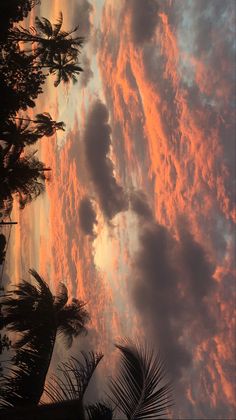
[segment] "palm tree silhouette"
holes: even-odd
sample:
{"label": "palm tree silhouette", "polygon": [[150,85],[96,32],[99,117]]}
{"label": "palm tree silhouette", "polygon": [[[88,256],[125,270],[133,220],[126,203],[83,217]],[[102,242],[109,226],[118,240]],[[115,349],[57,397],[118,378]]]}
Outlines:
{"label": "palm tree silhouette", "polygon": [[42,134],[36,130],[29,127],[30,121],[20,120],[16,123],[17,122],[10,120],[5,121],[7,122],[2,122],[0,126],[0,139],[4,141],[9,145],[18,145],[25,146],[34,144],[38,139],[42,137]]}
{"label": "palm tree silhouette", "polygon": [[[83,362],[75,358],[71,358],[68,362],[58,365],[63,378],[54,375],[45,388],[45,393],[51,404],[42,405],[34,409],[30,407],[21,412],[14,409],[1,412],[3,420],[30,418],[41,419],[40,415],[46,420],[51,418],[77,420],[105,420],[118,419],[139,420],[165,418],[173,404],[172,391],[172,385],[168,379],[165,364],[159,353],[155,354],[148,346],[137,344],[129,340],[124,340],[116,346],[121,353],[121,362],[116,376],[109,381],[107,399],[86,405],[84,401],[85,392],[94,373],[103,356],[102,354],[91,352],[87,354],[82,352]],[[16,412],[19,417],[14,417]]]}
{"label": "palm tree silhouette", "polygon": [[46,171],[50,171],[50,168],[45,167],[44,163],[40,161],[34,156],[36,152],[21,157],[23,146],[20,145],[11,147],[9,151],[0,160],[0,201],[12,201],[15,194],[18,198],[21,210],[29,203],[45,191],[45,180],[48,179],[45,174]]}
{"label": "palm tree silhouette", "polygon": [[54,86],[57,87],[62,81],[65,83],[69,83],[71,79],[74,84],[77,81],[76,74],[80,74],[83,70],[78,64],[76,60],[72,57],[69,56],[65,54],[60,54],[55,56],[49,64],[50,72],[51,74],[55,74],[57,77],[55,83],[54,81]]}
{"label": "palm tree silhouette", "polygon": [[52,24],[48,19],[36,17],[35,20],[35,27],[31,27],[27,30],[21,26],[10,29],[9,34],[9,40],[16,41],[22,41],[28,43],[36,43],[35,53],[35,57],[40,57],[42,63],[50,61],[58,54],[66,54],[74,57],[77,57],[84,42],[84,38],[79,36],[72,37],[71,35],[78,30],[78,26],[68,32],[62,30],[63,16],[61,11],[58,20],[56,24]]}
{"label": "palm tree silhouette", "polygon": [[49,137],[56,133],[57,130],[60,130],[65,131],[65,123],[62,121],[58,122],[52,119],[51,115],[47,112],[37,114],[34,119],[19,117],[14,117],[15,120],[18,120],[30,123],[31,122],[35,124],[37,128],[37,133],[40,137],[45,136]]}
{"label": "palm tree silhouette", "polygon": [[12,291],[7,293],[1,298],[2,312],[2,326],[9,330],[18,333],[19,337],[14,344],[14,348],[18,349],[13,361],[15,365],[7,381],[8,386],[4,387],[1,395],[6,404],[15,405],[23,405],[28,403],[37,404],[41,398],[47,373],[51,360],[57,335],[63,336],[67,348],[71,346],[74,338],[87,332],[85,326],[89,319],[89,315],[85,308],[85,303],[77,299],[72,299],[72,303],[68,303],[68,295],[66,286],[61,283],[58,295],[53,296],[47,284],[39,274],[34,270],[29,270],[33,280],[32,284],[24,280]]}

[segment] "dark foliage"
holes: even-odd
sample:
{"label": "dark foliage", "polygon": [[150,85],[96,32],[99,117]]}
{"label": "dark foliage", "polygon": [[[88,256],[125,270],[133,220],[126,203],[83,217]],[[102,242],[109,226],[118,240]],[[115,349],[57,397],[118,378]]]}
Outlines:
{"label": "dark foliage", "polygon": [[60,13],[57,23],[53,24],[47,19],[43,17],[43,18],[36,17],[35,22],[35,26],[28,29],[24,28],[21,26],[12,28],[9,32],[9,40],[14,42],[35,43],[35,56],[40,57],[42,63],[47,63],[52,61],[56,57],[61,54],[77,58],[83,45],[84,40],[83,37],[77,36],[70,36],[78,31],[78,26],[70,31],[62,31],[63,17],[62,13]]}
{"label": "dark foliage", "polygon": [[72,303],[68,303],[68,296],[66,286],[62,285],[58,295],[53,296],[47,284],[38,274],[35,270],[30,270],[30,273],[33,277],[33,282],[30,283],[24,280],[12,291],[7,293],[1,298],[2,312],[2,321],[3,327],[18,334],[18,338],[13,345],[17,350],[12,362],[12,366],[8,375],[2,378],[2,384],[0,392],[0,397],[2,400],[2,406],[6,405],[15,406],[31,404],[38,404],[44,389],[44,384],[51,359],[57,334],[66,337],[68,346],[72,344],[73,338],[86,333],[85,325],[90,317],[85,309],[85,303],[73,298]]}
{"label": "dark foliage", "polygon": [[29,106],[31,108],[35,106],[35,100],[39,94],[43,92],[42,87],[46,78],[41,69],[30,66],[32,61],[32,57],[19,50],[17,43],[6,43],[1,53],[0,66],[1,71],[0,74],[0,92],[2,101],[1,106],[2,110],[0,116],[2,120],[8,116],[13,115],[20,109],[26,110]]}
{"label": "dark foliage", "polygon": [[0,35],[0,42],[5,40],[7,36],[8,31],[12,26],[14,22],[18,22],[22,20],[27,17],[29,12],[31,11],[34,6],[40,3],[40,0],[1,0],[0,5],[0,28],[1,26]]}
{"label": "dark foliage", "polygon": [[163,418],[168,412],[168,408],[172,406],[173,402],[171,394],[172,387],[170,382],[167,378],[167,371],[164,363],[160,355],[154,355],[153,351],[146,346],[142,346],[134,343],[129,340],[125,340],[115,346],[121,351],[121,363],[117,377],[112,379],[110,383],[110,398],[122,414],[123,417],[129,420],[133,419],[138,420]]}
{"label": "dark foliage", "polygon": [[0,159],[0,204],[2,209],[5,201],[7,203],[12,203],[14,196],[17,196],[21,210],[25,205],[29,203],[40,195],[45,189],[45,181],[47,178],[44,172],[51,169],[45,167],[45,165],[34,156],[35,152],[21,157],[21,153],[24,148],[21,146],[12,146]]}

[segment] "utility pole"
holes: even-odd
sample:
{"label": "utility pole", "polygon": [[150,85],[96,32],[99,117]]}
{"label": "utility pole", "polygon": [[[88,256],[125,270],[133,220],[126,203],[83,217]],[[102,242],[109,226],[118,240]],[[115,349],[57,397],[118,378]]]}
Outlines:
{"label": "utility pole", "polygon": [[10,221],[8,222],[0,221],[0,225],[15,225],[19,222],[14,222]]}

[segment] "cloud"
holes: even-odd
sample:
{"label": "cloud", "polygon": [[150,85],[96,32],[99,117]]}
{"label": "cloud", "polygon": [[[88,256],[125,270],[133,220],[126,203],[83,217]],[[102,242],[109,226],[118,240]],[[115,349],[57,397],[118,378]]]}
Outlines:
{"label": "cloud", "polygon": [[2,282],[1,287],[5,288],[3,289],[8,289],[8,287],[11,283],[11,279],[9,275],[6,273],[4,273],[2,278]]}
{"label": "cloud", "polygon": [[82,229],[86,234],[94,236],[94,227],[97,223],[96,216],[96,212],[95,212],[91,201],[88,197],[84,197],[81,201],[80,203],[79,210],[79,217],[80,225]]}
{"label": "cloud", "polygon": [[84,71],[80,74],[79,81],[79,82],[82,87],[86,87],[88,84],[93,75],[93,73],[90,66],[90,61],[87,55],[83,54],[81,61],[81,66],[83,70]]}
{"label": "cloud", "polygon": [[112,219],[116,214],[127,209],[128,207],[127,197],[123,189],[118,183],[114,174],[114,164],[109,156],[111,145],[111,137],[110,139],[111,129],[108,123],[108,112],[106,106],[99,101],[98,101],[93,104],[88,117],[84,135],[85,148],[85,152],[87,160],[88,169],[98,197],[101,208],[108,219]]}
{"label": "cloud", "polygon": [[87,0],[78,0],[76,4],[74,2],[74,5],[72,17],[72,26],[76,26],[79,25],[79,32],[80,36],[86,37],[85,41],[86,41],[90,33],[91,27],[90,15],[93,11],[93,7],[91,3]]}
{"label": "cloud", "polygon": [[154,0],[133,0],[128,3],[130,8],[131,26],[131,30],[132,36],[134,43],[138,45],[150,40],[154,34],[158,20],[158,9],[159,11],[158,3]]}
{"label": "cloud", "polygon": [[143,325],[146,331],[164,350],[170,371],[176,381],[180,382],[184,380],[184,371],[193,363],[193,348],[204,339],[211,337],[215,330],[215,323],[208,307],[207,300],[214,291],[215,283],[213,279],[214,267],[210,264],[204,251],[200,244],[196,242],[190,232],[183,228],[180,234],[180,241],[176,240],[166,228],[153,221],[141,226],[140,241],[140,248],[135,259],[134,266],[135,279],[133,289],[133,299],[143,321]]}
{"label": "cloud", "polygon": [[130,195],[130,200],[131,208],[136,214],[142,218],[151,220],[153,216],[152,210],[151,209],[148,203],[147,198],[143,191],[139,190],[140,191],[133,191]]}

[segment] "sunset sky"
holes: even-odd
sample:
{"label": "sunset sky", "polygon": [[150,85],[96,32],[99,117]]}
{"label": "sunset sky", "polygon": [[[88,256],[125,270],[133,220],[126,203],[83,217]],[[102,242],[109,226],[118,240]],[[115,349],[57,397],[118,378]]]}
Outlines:
{"label": "sunset sky", "polygon": [[[87,39],[81,55],[81,66],[85,69],[75,85],[53,87],[53,77],[49,79],[33,113],[49,111],[53,118],[66,123],[66,131],[42,140],[36,146],[40,159],[52,168],[51,181],[47,183],[46,193],[22,211],[15,206],[13,216],[20,224],[12,230],[7,275],[16,282],[23,277],[28,278],[28,269],[33,266],[49,283],[55,293],[60,281],[66,282],[71,297],[80,297],[87,302],[91,318],[88,336],[73,345],[72,353],[77,354],[81,348],[100,350],[105,354],[95,385],[102,389],[106,379],[113,371],[115,357],[114,342],[122,336],[136,337],[162,347],[174,382],[176,396],[175,419],[234,419],[236,414],[235,397],[235,245],[234,238],[236,218],[235,197],[235,62],[236,2],[228,0],[41,0],[41,5],[32,11],[30,25],[34,22],[34,15],[45,16],[54,22],[62,10],[65,30],[80,24],[80,34]],[[59,341],[55,351],[54,366],[70,355]]]}

